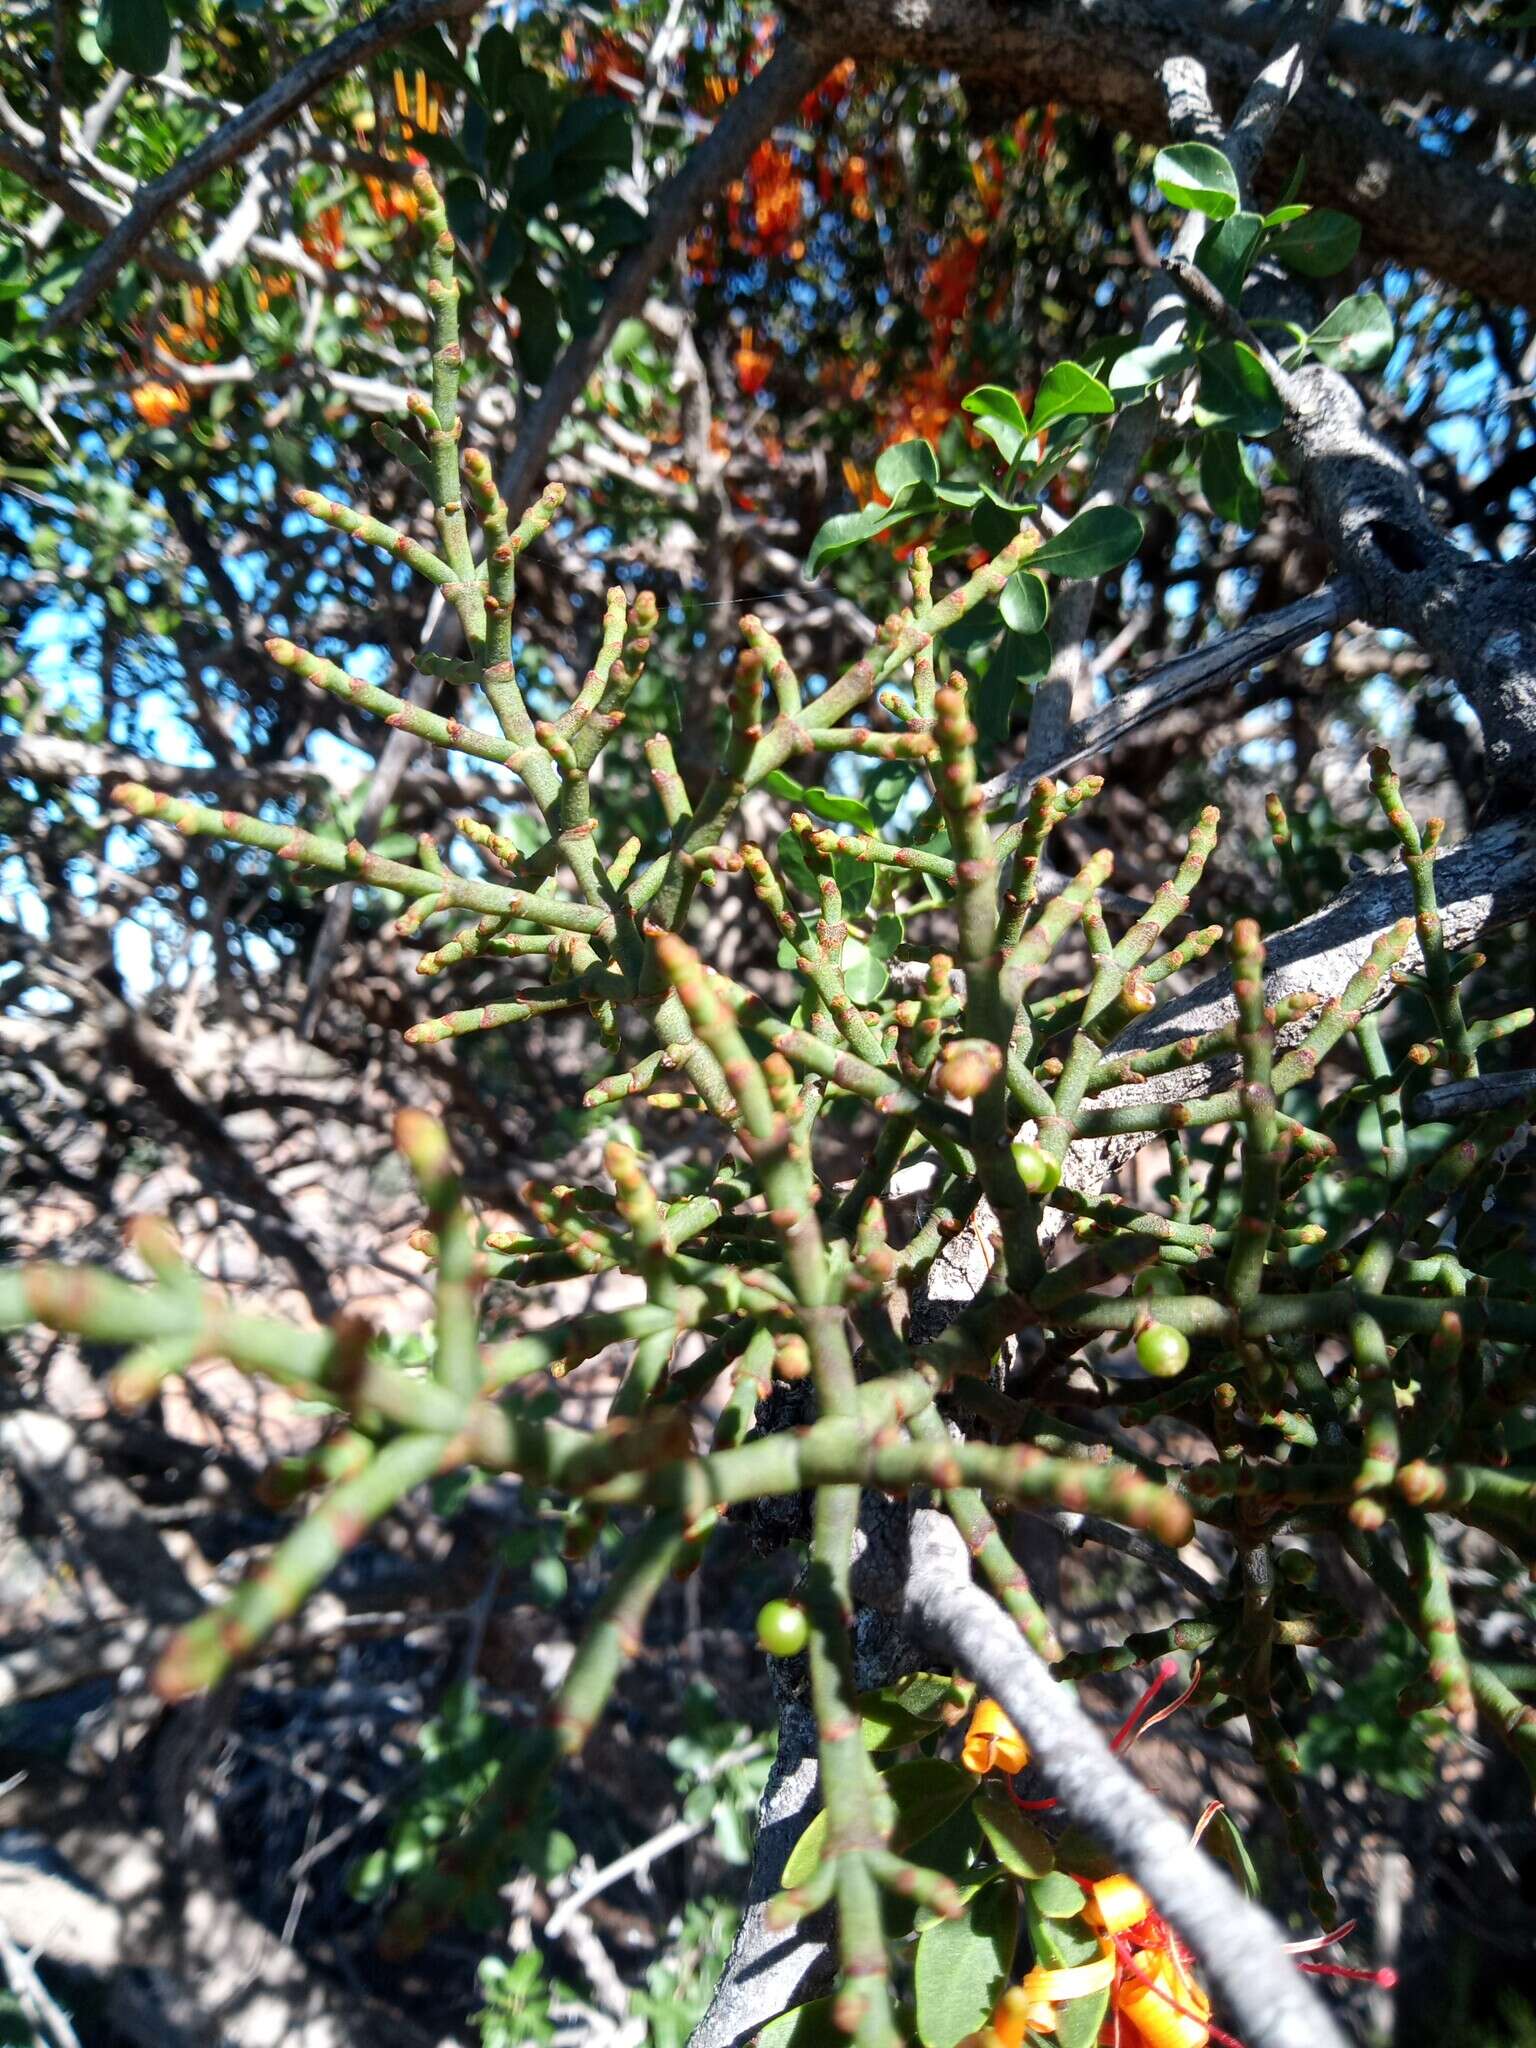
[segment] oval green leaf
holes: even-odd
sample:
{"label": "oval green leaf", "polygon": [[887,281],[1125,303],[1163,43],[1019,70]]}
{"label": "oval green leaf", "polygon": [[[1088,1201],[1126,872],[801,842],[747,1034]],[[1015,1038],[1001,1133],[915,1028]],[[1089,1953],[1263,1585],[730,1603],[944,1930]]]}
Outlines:
{"label": "oval green leaf", "polygon": [[885,1785],[896,1811],[890,1844],[898,1851],[904,1851],[925,1838],[974,1796],[977,1781],[959,1766],[934,1758],[921,1758],[898,1764],[883,1774]]}
{"label": "oval green leaf", "polygon": [[834,1998],[829,1996],[789,2010],[768,2024],[756,2037],[758,2048],[846,2048],[847,2035],[836,2028],[833,2019]]}
{"label": "oval green leaf", "polygon": [[1201,487],[1214,512],[1221,518],[1249,530],[1256,528],[1262,515],[1262,494],[1248,462],[1246,452],[1236,435],[1226,429],[1212,428],[1205,436],[1200,469]]}
{"label": "oval green leaf", "polygon": [[1021,434],[1027,430],[1027,417],[1019,399],[1012,390],[997,385],[984,385],[974,388],[962,401],[962,410],[980,418],[993,418],[1001,420],[1012,426]]}
{"label": "oval green leaf", "polygon": [[889,526],[908,516],[907,512],[873,505],[854,513],[837,515],[825,522],[813,541],[806,565],[806,578],[813,579],[827,562],[849,551],[881,533]]}
{"label": "oval green leaf", "polygon": [[97,21],[97,39],[104,56],[115,66],[141,77],[152,77],[163,71],[169,58],[172,38],[172,24],[165,0],[102,0]]}
{"label": "oval green leaf", "polygon": [[1005,462],[1012,463],[1029,432],[1026,416],[1016,394],[1004,387],[986,384],[970,392],[962,402],[962,408],[977,418],[979,428],[994,444]]}
{"label": "oval green leaf", "polygon": [[819,1866],[824,1852],[829,1823],[824,1809],[815,1814],[796,1842],[785,1864],[781,1879],[782,1889],[791,1890],[805,1883]]}
{"label": "oval green leaf", "polygon": [[1349,215],[1330,209],[1316,209],[1280,226],[1269,244],[1282,263],[1302,275],[1317,277],[1332,275],[1346,267],[1355,256],[1361,240],[1361,224]]}
{"label": "oval green leaf", "polygon": [[1114,412],[1116,405],[1114,394],[1106,385],[1076,362],[1064,361],[1053,365],[1041,382],[1032,412],[1029,431],[1036,434],[1058,419],[1076,415],[1094,415]]}
{"label": "oval green leaf", "polygon": [[1054,1869],[1055,1852],[1044,1832],[1020,1812],[1006,1792],[989,1784],[978,1795],[975,1807],[976,1817],[984,1836],[1001,1863],[1014,1876],[1030,1879],[1041,1879]]}
{"label": "oval green leaf", "polygon": [[1196,258],[1199,267],[1231,306],[1237,306],[1249,270],[1265,229],[1258,214],[1240,211],[1212,227],[1203,237]]}
{"label": "oval green leaf", "polygon": [[998,1877],[972,1895],[961,1918],[939,1921],[924,1932],[917,1942],[914,1974],[917,2032],[923,2048],[950,2048],[986,2024],[1007,1981],[1017,1937],[1017,1904],[1012,1884]]}
{"label": "oval green leaf", "polygon": [[1238,209],[1240,195],[1236,177],[1224,153],[1210,145],[1193,141],[1159,150],[1153,166],[1153,177],[1160,191],[1171,203],[1218,220],[1227,218]]}
{"label": "oval green leaf", "polygon": [[1107,385],[1118,398],[1134,396],[1167,378],[1190,367],[1194,360],[1193,351],[1181,340],[1141,345],[1119,354],[1107,370]]}
{"label": "oval green leaf", "polygon": [[[960,1767],[935,1758],[919,1758],[893,1766],[881,1775],[895,1811],[890,1846],[903,1852],[933,1832],[973,1796],[977,1782]],[[818,1866],[825,1851],[828,1823],[824,1810],[815,1815],[797,1841],[786,1863],[781,1882],[786,1890],[804,1883]]]}
{"label": "oval green leaf", "polygon": [[1004,585],[999,597],[999,605],[1004,621],[1012,631],[1023,634],[1037,633],[1043,629],[1048,613],[1049,601],[1045,583],[1041,577],[1028,569],[1015,572]]}
{"label": "oval green leaf", "polygon": [[1095,1959],[1099,1953],[1099,1935],[1080,1917],[1054,1918],[1040,1911],[1035,1899],[1036,1885],[1027,1885],[1024,1892],[1026,1919],[1031,1945],[1037,1961],[1048,1968],[1072,1968]]}
{"label": "oval green leaf", "polygon": [[1383,300],[1375,292],[1367,292],[1343,301],[1308,338],[1312,351],[1326,366],[1349,374],[1377,368],[1388,358],[1394,341],[1391,317]]}
{"label": "oval green leaf", "polygon": [[1044,542],[1031,558],[1032,569],[1046,570],[1063,579],[1092,579],[1124,564],[1135,554],[1142,537],[1141,522],[1134,513],[1121,506],[1092,507],[1075,517],[1061,532]]}
{"label": "oval green leaf", "polygon": [[1073,1876],[1054,1868],[1030,1883],[1029,1896],[1033,1909],[1051,1921],[1075,1918],[1083,1912],[1086,1895]]}
{"label": "oval green leaf", "polygon": [[939,482],[939,468],[934,450],[926,440],[914,438],[899,442],[885,449],[878,458],[875,467],[875,478],[880,489],[895,503],[905,492],[919,485],[931,486]]}
{"label": "oval green leaf", "polygon": [[1200,351],[1200,378],[1196,417],[1199,425],[1226,427],[1247,438],[1261,438],[1276,431],[1284,421],[1283,406],[1262,363],[1253,350],[1242,342],[1218,341]]}
{"label": "oval green leaf", "polygon": [[878,829],[869,810],[860,799],[830,791],[820,786],[805,786],[782,770],[774,770],[763,779],[762,787],[830,821],[853,824],[863,832],[873,835]]}

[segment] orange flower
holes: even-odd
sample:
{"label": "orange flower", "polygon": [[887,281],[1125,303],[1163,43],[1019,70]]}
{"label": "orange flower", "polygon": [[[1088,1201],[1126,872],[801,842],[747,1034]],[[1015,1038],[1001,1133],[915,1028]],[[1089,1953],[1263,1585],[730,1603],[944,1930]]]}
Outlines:
{"label": "orange flower", "polygon": [[873,209],[869,189],[869,174],[866,159],[861,155],[851,155],[844,167],[842,177],[843,190],[850,202],[850,210],[854,218],[861,221],[871,220]]}
{"label": "orange flower", "polygon": [[437,86],[429,82],[424,72],[418,68],[409,84],[402,70],[396,68],[393,73],[394,98],[404,133],[408,140],[416,131],[437,134],[441,119],[441,95]]}
{"label": "orange flower", "polygon": [[595,93],[605,94],[613,90],[615,81],[622,78],[637,83],[641,77],[639,63],[634,53],[619,35],[605,30],[597,38],[584,67],[584,77]]}
{"label": "orange flower", "polygon": [[697,283],[707,286],[715,282],[718,275],[719,261],[715,226],[712,222],[706,222],[688,244],[687,259]]}
{"label": "orange flower", "polygon": [[171,424],[176,418],[189,410],[190,400],[186,386],[182,384],[172,386],[160,381],[151,380],[137,386],[130,394],[130,401],[141,420],[151,427],[162,428]]}
{"label": "orange flower", "polygon": [[1135,2026],[1147,2048],[1205,2048],[1211,2037],[1209,1999],[1183,1963],[1171,1938],[1164,1947],[1142,1950],[1131,1963],[1123,1963],[1113,1996],[1116,2009]]}
{"label": "orange flower", "polygon": [[847,97],[851,89],[854,71],[854,60],[846,57],[828,73],[815,88],[802,99],[800,111],[802,119],[811,122],[835,112]]}
{"label": "orange flower", "polygon": [[733,186],[728,193],[733,232],[740,233],[740,217],[746,193],[750,192],[753,233],[743,238],[751,253],[769,257],[784,253],[796,239],[803,212],[802,184],[790,152],[777,146],[770,138],[760,144],[750,160],[745,186]]}
{"label": "orange flower", "polygon": [[1003,199],[1004,171],[1002,158],[995,142],[988,140],[981,147],[971,167],[972,177],[984,208],[990,217],[996,218],[1001,211]]}
{"label": "orange flower", "polygon": [[754,345],[752,328],[745,328],[734,356],[734,361],[738,385],[745,396],[753,396],[765,387],[775,360],[775,353],[769,349],[759,348]]}
{"label": "orange flower", "polygon": [[186,359],[188,350],[212,350],[216,341],[210,323],[217,320],[220,304],[218,287],[182,287],[181,298],[184,320],[167,322],[161,345],[163,352]]}
{"label": "orange flower", "polygon": [[1125,1874],[1114,1874],[1093,1884],[1084,1915],[1091,1925],[1112,1936],[1139,1927],[1152,1912],[1151,1902],[1140,1886]]}
{"label": "orange flower", "polygon": [[302,247],[325,267],[333,269],[337,267],[345,245],[340,206],[332,206],[322,210],[314,219],[308,231],[301,236]]}
{"label": "orange flower", "polygon": [[961,1760],[964,1768],[979,1777],[993,1770],[1012,1776],[1023,1770],[1029,1761],[1029,1749],[1024,1739],[996,1701],[984,1698],[975,1709],[963,1746]]}
{"label": "orange flower", "polygon": [[412,188],[368,175],[364,181],[376,216],[383,224],[399,217],[413,222],[419,217],[419,200]]}
{"label": "orange flower", "polygon": [[973,292],[985,237],[980,229],[972,229],[962,238],[951,241],[928,265],[924,278],[923,315],[934,335],[935,355],[943,352]]}

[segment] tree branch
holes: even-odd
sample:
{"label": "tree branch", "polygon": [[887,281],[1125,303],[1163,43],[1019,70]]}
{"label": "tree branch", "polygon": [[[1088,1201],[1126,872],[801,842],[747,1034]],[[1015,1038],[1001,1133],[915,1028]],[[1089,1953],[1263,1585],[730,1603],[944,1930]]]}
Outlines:
{"label": "tree branch", "polygon": [[516,445],[497,481],[514,519],[525,509],[558,430],[573,411],[587,381],[601,361],[621,321],[641,314],[653,281],[705,205],[740,174],[756,148],[816,84],[834,57],[834,43],[824,24],[807,24],[804,34],[783,34],[768,63],[727,107],[709,133],[656,193],[648,215],[649,234],[617,262],[609,277],[601,310],[593,326],[566,346],[520,424]]}
{"label": "tree branch", "polygon": [[1284,1955],[1277,1926],[1261,1908],[1245,1900],[1222,1868],[1192,1844],[1186,1831],[1116,1756],[1067,1688],[1056,1681],[995,1600],[971,1583],[970,1560],[963,1541],[945,1515],[922,1508],[909,1517],[895,1513],[881,1519],[891,1547],[871,1542],[856,1573],[858,1595],[899,1618],[903,1631],[997,1700],[1026,1737],[1035,1766],[1075,1823],[1083,1827],[1141,1884],[1203,1964],[1205,1978],[1249,2048],[1344,2048],[1343,2037],[1305,1979]]}
{"label": "tree branch", "polygon": [[[1062,103],[1149,143],[1169,140],[1169,113],[1158,76],[1164,61],[1180,54],[1200,61],[1217,108],[1234,112],[1247,91],[1252,71],[1251,52],[1207,13],[1193,15],[1183,0],[1053,0],[1023,8],[1001,0],[845,0],[836,17],[847,55],[882,63],[952,70],[965,82],[984,83],[989,93],[1006,92],[1022,107]],[[1536,192],[1423,148],[1410,135],[1387,126],[1361,98],[1312,80],[1299,90],[1276,131],[1282,158],[1306,157],[1308,199],[1338,206],[1361,219],[1370,247],[1502,303],[1524,303],[1536,296]],[[794,0],[792,19],[815,19],[807,0]],[[1255,26],[1250,40],[1268,43]]]}
{"label": "tree branch", "polygon": [[[1333,23],[1323,43],[1325,56],[1334,67],[1378,94],[1385,90],[1414,101],[1428,94],[1447,105],[1478,108],[1517,125],[1536,126],[1536,67],[1490,43],[1415,33],[1350,19]],[[1264,0],[1215,0],[1215,4],[1189,10],[1195,26],[1231,37],[1255,49],[1267,48],[1283,17],[1284,5]]]}
{"label": "tree branch", "polygon": [[1347,578],[1340,578],[1308,597],[1163,664],[1119,693],[1108,706],[1073,725],[1047,759],[1021,762],[991,780],[984,789],[989,805],[997,803],[1011,786],[1043,776],[1054,776],[1109,747],[1177,706],[1207,694],[1350,620],[1357,607],[1358,593]]}
{"label": "tree branch", "polygon": [[147,241],[162,218],[207,179],[236,161],[334,79],[424,27],[474,12],[478,0],[394,0],[378,14],[311,53],[161,176],[143,187],[130,209],[87,260],[77,282],[42,327],[45,335],[79,321],[101,292]]}

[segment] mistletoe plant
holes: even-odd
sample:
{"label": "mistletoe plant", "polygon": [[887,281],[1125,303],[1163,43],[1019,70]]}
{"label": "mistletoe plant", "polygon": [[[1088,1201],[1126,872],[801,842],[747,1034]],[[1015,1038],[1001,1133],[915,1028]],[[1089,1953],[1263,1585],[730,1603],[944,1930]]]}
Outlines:
{"label": "mistletoe plant", "polygon": [[[941,589],[929,554],[911,555],[911,596],[860,660],[814,693],[760,620],[744,619],[724,757],[705,788],[685,789],[665,732],[643,744],[666,830],[612,844],[595,771],[625,729],[658,616],[650,595],[610,591],[597,659],[559,715],[538,718],[520,677],[512,626],[519,557],[561,513],[555,486],[516,522],[483,455],[460,445],[455,254],[436,192],[422,179],[433,326],[431,392],[382,433],[435,508],[435,546],[306,491],[305,510],[424,575],[459,614],[467,653],[423,660],[450,700],[478,691],[488,715],[475,723],[415,705],[283,639],[271,659],[366,713],[515,776],[544,829],[532,852],[472,816],[404,861],[285,824],[121,785],[114,800],[137,817],[269,853],[314,885],[356,882],[401,899],[423,978],[505,961],[507,995],[416,1024],[419,1044],[585,1011],[618,1064],[584,1099],[717,1122],[729,1140],[703,1188],[671,1199],[660,1169],[615,1137],[595,1184],[532,1186],[526,1234],[483,1230],[462,1195],[445,1131],[422,1112],[401,1115],[397,1141],[419,1187],[437,1289],[431,1370],[403,1368],[356,1317],[305,1330],[232,1308],[151,1229],[137,1239],[153,1281],[40,1265],[0,1275],[0,1328],[37,1324],[126,1349],[111,1386],[125,1407],[211,1356],[328,1406],[336,1421],[315,1452],[272,1475],[297,1518],[265,1566],[166,1644],[153,1681],[168,1702],[214,1687],[294,1614],[368,1528],[429,1479],[466,1469],[515,1475],[568,1501],[573,1547],[622,1510],[623,1535],[597,1615],[534,1733],[502,1745],[462,1826],[394,1913],[402,1946],[460,1915],[526,1853],[551,1772],[581,1752],[668,1577],[693,1568],[723,1514],[778,1496],[809,1496],[807,1563],[797,1597],[761,1617],[763,1643],[805,1671],[817,1732],[820,1816],[801,1835],[766,1920],[781,1929],[831,1906],[838,1982],[828,2004],[776,2022],[766,2039],[808,2041],[820,2018],[865,2048],[979,2039],[1201,2043],[1215,2003],[1255,2047],[1338,2039],[1261,1912],[1115,1762],[1062,1681],[1138,1667],[1182,1673],[1185,1713],[1245,1723],[1324,1933],[1339,1919],[1296,1782],[1307,1651],[1360,1625],[1317,1581],[1312,1553],[1330,1537],[1363,1567],[1422,1647],[1422,1686],[1459,1725],[1478,1710],[1536,1776],[1536,1714],[1463,1645],[1441,1542],[1460,1523],[1531,1559],[1536,1477],[1509,1466],[1536,1381],[1536,1306],[1495,1274],[1493,1191],[1527,1102],[1465,1116],[1442,1143],[1409,1142],[1414,1092],[1440,1068],[1462,1083],[1520,1016],[1472,1017],[1436,910],[1436,822],[1420,831],[1380,753],[1373,784],[1405,865],[1413,913],[1385,929],[1336,991],[1265,992],[1265,942],[1251,920],[1232,929],[1227,1010],[1195,1036],[1158,1030],[1170,980],[1224,943],[1187,920],[1219,823],[1205,811],[1175,872],[1128,917],[1104,852],[1064,879],[1045,860],[1052,830],[1095,799],[1099,778],[996,796],[979,774],[973,701],[945,636],[1003,599],[1034,630],[1052,563],[1079,574],[1107,529],[1091,512],[1050,539],[1010,501],[1009,537],[969,575]],[[1075,1512],[1162,1559],[1204,1527],[1231,1573],[1201,1612],[1068,1657],[993,1515],[1000,1508]],[[830,755],[910,768],[933,797],[911,829],[840,830],[798,811],[775,850],[738,836],[745,798]],[[795,997],[716,971],[707,955],[709,893],[749,891]],[[530,1389],[618,1345],[627,1362],[602,1426],[555,1420]],[[523,1306],[556,1280],[607,1271],[643,1280],[643,1303],[524,1329]],[[912,1652],[895,1689],[861,1699],[852,1632],[861,1601],[891,1612]],[[1139,1209],[1102,1188],[1113,1158],[1154,1138],[1172,1161],[1166,1209]],[[1394,1064],[1375,1016],[1413,958],[1431,1029]],[[1331,1130],[1368,1105],[1380,1153],[1347,1169]],[[830,1177],[851,1109],[879,1119],[854,1179]],[[1028,1758],[1043,1782],[1038,1823],[1008,1793]],[[1323,1063],[1353,1046],[1363,1078],[1318,1086]],[[930,483],[931,451],[908,450],[888,480]],[[941,1752],[980,1699],[962,1762]],[[926,1182],[916,1221],[902,1190]]]}

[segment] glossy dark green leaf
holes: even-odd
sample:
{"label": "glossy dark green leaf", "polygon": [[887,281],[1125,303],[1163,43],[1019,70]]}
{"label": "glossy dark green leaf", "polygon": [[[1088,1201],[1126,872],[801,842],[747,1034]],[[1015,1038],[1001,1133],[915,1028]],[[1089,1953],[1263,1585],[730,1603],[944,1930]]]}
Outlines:
{"label": "glossy dark green leaf", "polygon": [[97,26],[97,39],[105,58],[114,66],[139,76],[153,77],[165,69],[170,53],[173,26],[165,0],[101,0]]}
{"label": "glossy dark green leaf", "polygon": [[876,536],[892,523],[894,516],[887,508],[871,505],[855,513],[837,515],[825,522],[813,540],[806,564],[806,577],[814,579],[825,564]]}
{"label": "glossy dark green leaf", "polygon": [[1042,431],[1056,420],[1077,415],[1099,415],[1113,412],[1117,408],[1113,392],[1095,376],[1075,362],[1065,361],[1053,365],[1040,384],[1030,416],[1030,433]]}
{"label": "glossy dark green leaf", "polygon": [[819,786],[802,784],[782,770],[776,770],[763,779],[764,787],[798,806],[833,822],[853,824],[863,832],[874,834],[878,828],[865,803],[857,798],[836,793]]}
{"label": "glossy dark green leaf", "polygon": [[962,402],[963,409],[975,417],[980,431],[993,441],[1005,463],[1013,462],[1029,431],[1025,413],[1015,393],[1003,386],[983,385],[970,392]]}
{"label": "glossy dark green leaf", "polygon": [[509,283],[508,296],[517,308],[520,320],[518,350],[524,372],[533,383],[541,385],[552,367],[559,347],[558,304],[554,292],[540,280],[530,265],[525,265]]}
{"label": "glossy dark green leaf", "polygon": [[972,703],[977,733],[976,754],[983,763],[989,762],[1008,734],[1017,702],[1022,673],[1020,658],[1023,636],[1009,631],[1003,634],[972,689]]}
{"label": "glossy dark green leaf", "polygon": [[1101,506],[1088,509],[1070,521],[1062,531],[1045,541],[1031,558],[1030,565],[1033,570],[1045,570],[1062,579],[1090,579],[1120,567],[1134,555],[1141,542],[1142,530],[1140,518],[1123,506]]}
{"label": "glossy dark green leaf", "polygon": [[1195,360],[1193,350],[1181,339],[1175,338],[1156,343],[1141,345],[1121,353],[1109,367],[1106,380],[1109,389],[1120,399],[1131,397],[1190,367]]}
{"label": "glossy dark green leaf", "polygon": [[1263,365],[1254,351],[1243,342],[1217,341],[1200,351],[1200,376],[1196,418],[1201,425],[1226,427],[1247,438],[1261,438],[1276,431],[1284,421],[1283,407]]}
{"label": "glossy dark green leaf", "polygon": [[1209,144],[1194,142],[1170,146],[1159,151],[1153,164],[1153,179],[1169,202],[1215,219],[1224,219],[1236,212],[1239,204],[1239,190],[1234,170],[1223,153]]}
{"label": "glossy dark green leaf", "polygon": [[1344,300],[1310,335],[1309,344],[1316,357],[1329,367],[1349,374],[1375,369],[1387,360],[1393,345],[1393,329],[1390,315],[1384,301],[1372,291]]}
{"label": "glossy dark green leaf", "polygon": [[629,123],[622,103],[606,97],[595,96],[572,101],[566,105],[557,121],[550,147],[559,167],[564,197],[570,197],[569,179],[581,180],[611,169],[627,169],[631,160]]}
{"label": "glossy dark green leaf", "polygon": [[1231,306],[1238,305],[1247,274],[1264,232],[1264,223],[1259,215],[1240,210],[1212,227],[1204,236],[1197,253],[1197,264]]}
{"label": "glossy dark green leaf", "polygon": [[1316,277],[1333,275],[1352,262],[1361,241],[1361,224],[1351,216],[1329,209],[1310,210],[1280,226],[1271,239],[1269,247],[1285,266],[1303,275]]}
{"label": "glossy dark green leaf", "polygon": [[995,554],[1015,538],[1025,515],[1022,510],[1007,511],[984,495],[972,510],[969,523],[972,540],[989,554]]}
{"label": "glossy dark green leaf", "polygon": [[1014,573],[1004,585],[999,597],[999,607],[1005,622],[1012,631],[1023,634],[1037,633],[1044,628],[1049,608],[1049,601],[1045,583],[1041,577],[1029,570],[1021,570]]}
{"label": "glossy dark green leaf", "polygon": [[471,176],[456,176],[447,183],[444,194],[444,205],[450,227],[459,245],[479,249],[489,226],[490,212],[484,191],[479,180]]}
{"label": "glossy dark green leaf", "polygon": [[961,1918],[935,1922],[918,1939],[914,1969],[917,2033],[923,2048],[949,2048],[986,2024],[1007,1980],[1017,1936],[1017,1905],[1013,1886],[1001,1876],[982,1886],[967,1902]]}
{"label": "glossy dark green leaf", "polygon": [[917,485],[934,486],[939,480],[939,469],[934,450],[926,440],[913,438],[893,444],[882,451],[875,464],[875,479],[881,491],[894,502],[906,491]]}
{"label": "glossy dark green leaf", "polygon": [[520,47],[515,36],[500,24],[492,24],[481,36],[476,52],[481,97],[486,107],[493,113],[506,113],[513,105],[518,81],[526,75]]}
{"label": "glossy dark green leaf", "polygon": [[1237,436],[1227,429],[1213,428],[1206,433],[1201,458],[1201,487],[1214,512],[1220,517],[1246,529],[1256,528],[1262,515],[1262,494],[1248,462],[1246,452]]}

